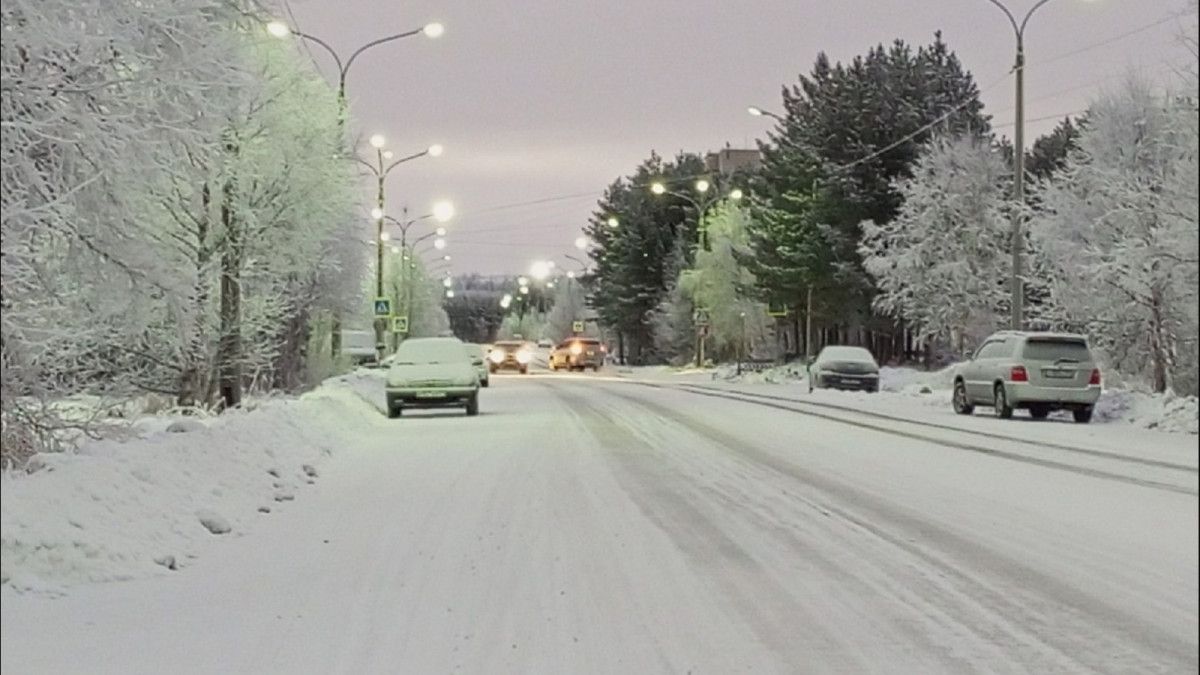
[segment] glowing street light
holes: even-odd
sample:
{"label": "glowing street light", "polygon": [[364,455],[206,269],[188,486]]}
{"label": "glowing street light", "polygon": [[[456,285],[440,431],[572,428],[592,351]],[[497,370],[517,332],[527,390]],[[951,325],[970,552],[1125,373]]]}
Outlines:
{"label": "glowing street light", "polygon": [[378,207],[374,207],[370,212],[370,215],[373,220],[380,220],[384,218],[384,210]]}
{"label": "glowing street light", "polygon": [[387,151],[383,151],[382,155],[384,159],[390,159],[394,158],[394,152],[390,150],[385,150]]}
{"label": "glowing street light", "polygon": [[729,193],[729,197],[735,201],[740,200],[744,197],[744,193],[741,189],[735,188]]}
{"label": "glowing street light", "polygon": [[450,201],[439,201],[433,205],[432,213],[434,218],[439,222],[446,222],[452,219],[455,214],[455,207]]}
{"label": "glowing street light", "polygon": [[567,276],[569,279],[573,279],[577,276],[576,275],[575,271],[571,270],[567,272]]}
{"label": "glowing street light", "polygon": [[369,137],[369,144],[373,147],[377,149],[381,149],[385,146],[386,142],[386,138],[381,134],[376,133]]}
{"label": "glowing street light", "polygon": [[651,192],[656,195],[661,195],[666,192],[666,188],[664,184],[660,182],[656,182],[651,185]]}
{"label": "glowing street light", "polygon": [[425,36],[431,39],[435,39],[443,35],[445,31],[443,24],[435,22],[427,24],[421,29]]}
{"label": "glowing street light", "polygon": [[451,298],[451,299],[455,297],[455,292],[452,290],[446,290],[445,295],[446,298]]}
{"label": "glowing street light", "polygon": [[575,247],[580,250],[584,250],[588,248],[589,242],[587,238],[582,236],[575,239],[574,243]]}
{"label": "glowing street light", "polygon": [[398,254],[400,253],[400,249],[396,246],[392,246],[389,251],[394,255]]}
{"label": "glowing street light", "polygon": [[619,227],[619,219],[614,216],[610,216],[607,220],[607,225],[611,228],[615,228]]}
{"label": "glowing street light", "polygon": [[765,114],[763,110],[755,106],[750,106],[746,109],[748,113],[753,116],[762,116]]}
{"label": "glowing street light", "polygon": [[453,284],[452,278],[448,277],[443,280],[443,286],[447,288],[451,288]]}
{"label": "glowing street light", "polygon": [[446,228],[442,227],[438,227],[435,231],[435,235],[439,237],[444,237],[447,233]]}
{"label": "glowing street light", "polygon": [[379,238],[381,242],[386,242],[390,240],[390,235],[387,231],[383,231],[379,234]]}
{"label": "glowing street light", "polygon": [[707,180],[701,179],[696,181],[695,188],[698,192],[703,193],[707,192],[711,185]]}
{"label": "glowing street light", "polygon": [[546,261],[539,260],[531,264],[530,271],[530,276],[537,281],[543,281],[550,275],[551,267]]}
{"label": "glowing street light", "polygon": [[442,250],[446,248],[447,244],[446,240],[442,238],[438,238],[434,240],[434,248],[438,250]]}
{"label": "glowing street light", "polygon": [[528,295],[529,293],[529,287],[527,286],[521,286],[519,290],[522,295]]}
{"label": "glowing street light", "polygon": [[432,144],[427,150],[428,154],[433,157],[438,157],[442,155],[444,151],[443,145],[438,144]]}
{"label": "glowing street light", "polygon": [[527,277],[521,275],[518,279],[518,283],[520,287],[525,287],[527,286],[529,281]]}
{"label": "glowing street light", "polygon": [[266,31],[272,36],[278,38],[285,38],[291,36],[291,30],[284,22],[275,20],[277,21],[271,21],[266,24]]}

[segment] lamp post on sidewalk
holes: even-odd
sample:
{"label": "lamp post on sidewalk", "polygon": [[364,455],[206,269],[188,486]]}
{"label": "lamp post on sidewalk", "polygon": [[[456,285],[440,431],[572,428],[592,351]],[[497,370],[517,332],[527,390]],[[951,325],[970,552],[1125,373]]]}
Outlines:
{"label": "lamp post on sidewalk", "polygon": [[1025,165],[1024,148],[1024,74],[1025,65],[1024,34],[1029,21],[1035,12],[1051,0],[1040,0],[1028,11],[1020,23],[1008,8],[998,0],[988,0],[1005,13],[1013,29],[1016,40],[1016,52],[1014,65],[1015,81],[1014,168],[1014,181],[1013,198],[1015,207],[1012,214],[1011,235],[1012,276],[1010,280],[1011,292],[1011,329],[1020,330],[1024,323],[1023,256],[1022,222],[1023,218]]}

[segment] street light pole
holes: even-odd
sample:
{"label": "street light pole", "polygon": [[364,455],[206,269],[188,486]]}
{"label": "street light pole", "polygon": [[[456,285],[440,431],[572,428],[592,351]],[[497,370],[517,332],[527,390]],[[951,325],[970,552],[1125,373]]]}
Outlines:
{"label": "street light pole", "polygon": [[1022,226],[1023,222],[1025,164],[1024,149],[1024,70],[1025,66],[1024,33],[1030,19],[1037,10],[1051,0],[1041,0],[1034,5],[1019,23],[1008,8],[998,0],[988,0],[1003,12],[1012,26],[1016,39],[1016,53],[1014,66],[1015,76],[1014,183],[1013,193],[1014,205],[1011,228],[1012,266],[1011,287],[1011,329],[1020,330],[1024,323],[1023,254]]}

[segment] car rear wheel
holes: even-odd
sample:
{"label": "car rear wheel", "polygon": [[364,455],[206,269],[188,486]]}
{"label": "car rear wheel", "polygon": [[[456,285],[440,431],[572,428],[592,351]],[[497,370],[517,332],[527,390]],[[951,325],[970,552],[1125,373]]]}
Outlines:
{"label": "car rear wheel", "polygon": [[528,373],[528,369],[527,367],[523,367],[519,369],[520,374],[524,375]]}
{"label": "car rear wheel", "polygon": [[1031,406],[1029,410],[1031,417],[1038,420],[1042,420],[1047,418],[1051,411],[1048,406],[1038,405],[1036,406]]}
{"label": "car rear wheel", "polygon": [[481,381],[481,386],[485,388],[489,387],[490,378],[486,378],[482,380]]}
{"label": "car rear wheel", "polygon": [[388,417],[392,419],[398,418],[402,416],[402,407],[397,404],[389,406],[388,412]]}
{"label": "car rear wheel", "polygon": [[962,415],[970,415],[974,413],[975,406],[968,399],[965,383],[960,380],[955,382],[952,402],[955,412]]}
{"label": "car rear wheel", "polygon": [[1093,406],[1087,406],[1073,410],[1073,416],[1076,423],[1089,423],[1092,419],[1094,408]]}
{"label": "car rear wheel", "polygon": [[1003,384],[996,384],[994,390],[994,408],[996,416],[1002,419],[1011,419],[1013,415],[1014,410],[1008,401],[1006,391]]}
{"label": "car rear wheel", "polygon": [[478,393],[471,396],[467,401],[465,408],[467,416],[475,416],[479,414],[479,410]]}

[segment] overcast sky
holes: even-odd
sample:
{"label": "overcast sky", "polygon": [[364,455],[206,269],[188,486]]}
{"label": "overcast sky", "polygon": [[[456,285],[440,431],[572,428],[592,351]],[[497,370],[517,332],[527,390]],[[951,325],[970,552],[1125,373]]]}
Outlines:
{"label": "overcast sky", "polygon": [[[447,148],[442,158],[423,158],[393,171],[388,186],[389,213],[404,204],[421,214],[437,199],[450,198],[460,211],[449,238],[455,273],[525,272],[531,260],[568,254],[603,188],[655,150],[661,154],[753,145],[770,121],[746,114],[748,104],[779,110],[781,85],[794,83],[822,50],[845,61],[875,44],[901,38],[912,44],[927,44],[938,29],[979,83],[987,110],[1008,135],[1013,117],[1013,33],[1002,13],[986,0],[642,0],[289,0],[295,26],[325,40],[345,56],[366,41],[439,20],[447,33],[436,41],[419,36],[374,48],[358,58],[347,78],[355,129],[363,134],[382,132],[396,152],[406,154],[439,142]],[[1053,0],[1034,15],[1027,31],[1027,118],[1032,120],[1081,110],[1096,91],[1116,85],[1133,68],[1161,81],[1189,57],[1176,41],[1183,19],[1168,19],[1184,8],[1185,0]],[[1027,124],[1029,141],[1055,124],[1051,119]],[[1033,0],[1007,0],[1014,13],[1024,14]],[[313,47],[314,59],[332,74],[326,55]],[[588,194],[523,206],[499,207],[582,193]],[[364,208],[369,208],[374,189],[363,186]]]}

